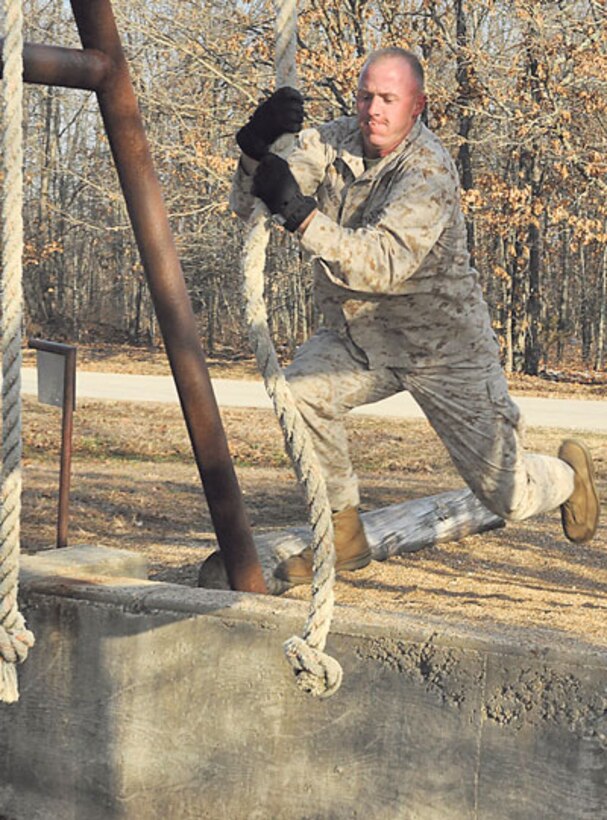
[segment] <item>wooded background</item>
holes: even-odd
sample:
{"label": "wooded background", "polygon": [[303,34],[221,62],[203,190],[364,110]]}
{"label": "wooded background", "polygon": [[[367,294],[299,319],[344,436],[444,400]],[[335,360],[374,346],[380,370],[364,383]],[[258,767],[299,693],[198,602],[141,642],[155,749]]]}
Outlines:
{"label": "wooded background", "polygon": [[[426,67],[429,103],[425,117],[455,156],[460,171],[470,251],[482,280],[507,369],[532,374],[565,360],[596,369],[605,368],[607,292],[607,15],[604,0],[299,0],[298,69],[308,125],[353,112],[356,80],[365,55],[376,46],[395,44],[416,50]],[[242,318],[240,261],[243,227],[229,211],[227,200],[237,155],[234,134],[274,83],[274,9],[262,0],[115,0],[114,7],[205,348],[209,354],[249,352]],[[93,93],[29,85],[26,90],[26,226],[25,289],[28,332],[56,339],[161,344],[150,300]],[[276,234],[270,245],[267,278],[268,312],[278,348],[287,355],[317,324],[309,268],[292,238]],[[25,5],[28,42],[80,47],[68,2],[33,0]]]}

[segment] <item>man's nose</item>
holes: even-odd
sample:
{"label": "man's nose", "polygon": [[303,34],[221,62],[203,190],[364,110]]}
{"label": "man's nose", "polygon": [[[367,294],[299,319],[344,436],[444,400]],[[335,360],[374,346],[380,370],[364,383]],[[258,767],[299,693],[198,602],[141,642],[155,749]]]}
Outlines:
{"label": "man's nose", "polygon": [[370,100],[368,106],[368,116],[377,116],[379,113],[381,105],[381,100],[377,96],[373,96]]}

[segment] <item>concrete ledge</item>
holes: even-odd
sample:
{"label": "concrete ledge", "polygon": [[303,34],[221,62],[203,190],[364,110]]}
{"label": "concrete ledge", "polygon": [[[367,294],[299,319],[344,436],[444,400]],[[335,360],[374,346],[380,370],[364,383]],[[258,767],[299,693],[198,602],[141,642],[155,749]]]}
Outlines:
{"label": "concrete ledge", "polygon": [[23,554],[20,558],[20,582],[24,583],[33,578],[67,574],[72,577],[89,574],[116,576],[127,576],[136,578],[147,579],[149,569],[147,559],[139,553],[93,545],[76,545],[70,547],[40,551],[29,555]]}
{"label": "concrete ledge", "polygon": [[201,819],[259,820],[439,818],[555,818],[601,817],[607,802],[607,651],[549,631],[498,631],[449,626],[404,615],[337,608],[328,649],[344,667],[344,685],[332,699],[316,700],[298,691],[282,653],[282,640],[301,631],[307,609],[301,602],[104,576],[73,577],[38,571],[22,581],[22,608],[38,642],[20,671],[21,700],[15,705],[0,705],[0,813],[16,820]]}

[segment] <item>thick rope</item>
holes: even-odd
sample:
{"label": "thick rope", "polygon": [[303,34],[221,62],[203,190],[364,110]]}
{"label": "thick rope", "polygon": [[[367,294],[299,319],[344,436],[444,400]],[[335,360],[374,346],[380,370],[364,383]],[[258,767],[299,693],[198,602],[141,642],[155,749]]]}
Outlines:
{"label": "thick rope", "polygon": [[266,309],[263,297],[263,279],[265,256],[269,235],[268,219],[263,205],[258,204],[251,219],[251,228],[245,243],[243,257],[243,272],[247,322],[252,347],[269,396],[272,400],[297,477],[305,493],[312,528],[313,574],[311,603],[302,638],[293,635],[285,644],[285,653],[294,670],[298,684],[306,691],[318,696],[327,696],[333,693],[341,683],[342,671],[338,663],[323,652],[330,627],[334,602],[333,588],[334,576],[333,524],[325,483],[310,437],[281,368],[269,333]]}
{"label": "thick rope", "polygon": [[2,211],[2,374],[2,459],[0,505],[0,700],[11,703],[19,700],[16,664],[24,661],[34,641],[33,634],[26,627],[17,605],[18,579],[18,561],[20,546],[21,468],[21,336],[22,314],[23,184],[22,110],[23,88],[23,16],[21,0],[3,0],[2,13],[6,33],[3,46],[2,137],[4,192]]}
{"label": "thick rope", "polygon": [[[335,559],[331,510],[323,475],[308,432],[280,366],[270,335],[263,296],[265,257],[269,236],[270,221],[265,206],[257,202],[250,220],[250,228],[243,252],[243,274],[246,317],[252,347],[269,396],[272,400],[283,434],[286,448],[307,501],[312,529],[313,574],[311,603],[302,637],[293,636],[284,643],[285,654],[294,671],[298,685],[305,691],[319,697],[331,696],[339,687],[342,679],[342,669],[338,662],[324,652],[333,612],[334,600]],[[276,65],[277,87],[296,84],[295,54],[296,50],[296,0],[276,0]]]}
{"label": "thick rope", "polygon": [[296,53],[297,49],[297,0],[275,0],[274,6],[275,10],[275,68],[277,87],[288,85],[292,87],[297,87]]}

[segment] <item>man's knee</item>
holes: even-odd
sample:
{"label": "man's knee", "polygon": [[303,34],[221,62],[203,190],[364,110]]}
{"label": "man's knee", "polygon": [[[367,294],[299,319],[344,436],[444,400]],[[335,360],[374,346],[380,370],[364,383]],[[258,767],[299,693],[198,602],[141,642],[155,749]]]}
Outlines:
{"label": "man's knee", "polygon": [[498,505],[496,514],[503,518],[505,520],[513,523],[525,520],[528,516],[526,511],[526,507],[520,504],[515,505],[511,504],[502,504]]}
{"label": "man's knee", "polygon": [[284,372],[291,393],[298,407],[313,401],[315,394],[313,387],[312,381],[308,375],[299,373],[294,369],[292,372],[288,367]]}
{"label": "man's knee", "polygon": [[511,522],[518,522],[523,520],[527,517],[527,508],[524,495],[520,492],[515,492],[514,488],[497,487],[492,491],[483,490],[479,492],[476,492],[477,496],[488,509],[496,515],[505,520]]}

